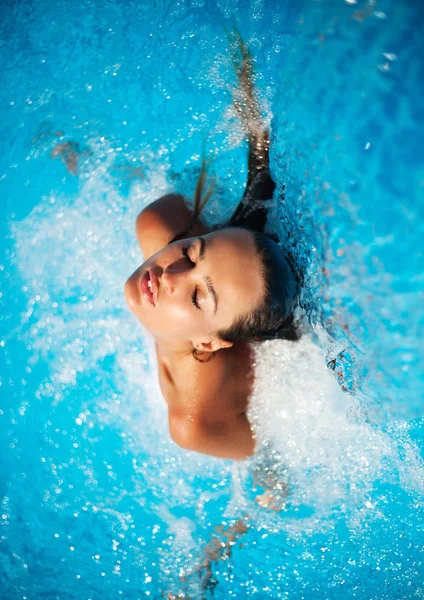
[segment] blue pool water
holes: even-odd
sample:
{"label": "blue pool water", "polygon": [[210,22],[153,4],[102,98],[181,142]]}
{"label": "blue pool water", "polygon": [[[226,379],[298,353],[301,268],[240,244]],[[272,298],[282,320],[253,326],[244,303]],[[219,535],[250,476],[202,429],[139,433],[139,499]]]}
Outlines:
{"label": "blue pool water", "polygon": [[[1,215],[0,282],[0,483],[1,489],[0,586],[2,599],[191,598],[396,599],[424,597],[423,330],[423,281],[424,105],[424,9],[421,2],[316,0],[274,2],[262,0],[123,1],[12,0],[1,3],[0,178]],[[272,169],[277,185],[274,226],[282,229],[304,277],[302,304],[318,342],[267,346],[258,355],[258,371],[263,374],[252,408],[260,432],[271,435],[278,451],[236,464],[184,451],[171,442],[150,346],[125,306],[122,289],[126,278],[143,260],[134,240],[134,218],[143,207],[170,188],[192,196],[204,143],[218,184],[207,215],[211,223],[230,215],[242,193],[246,175],[246,148],[231,105],[229,89],[234,83],[224,31],[236,22],[256,58],[257,85],[272,131]],[[288,485],[286,503],[278,513],[260,506],[255,498],[264,491],[260,478],[269,461]],[[79,144],[78,176],[71,174],[53,149],[69,141]]]}

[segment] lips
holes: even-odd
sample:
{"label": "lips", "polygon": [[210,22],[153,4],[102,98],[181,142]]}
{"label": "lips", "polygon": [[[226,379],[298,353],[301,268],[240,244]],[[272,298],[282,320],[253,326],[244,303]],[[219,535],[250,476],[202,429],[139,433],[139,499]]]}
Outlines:
{"label": "lips", "polygon": [[151,271],[147,271],[142,278],[140,282],[140,286],[142,295],[144,299],[154,306],[156,305],[158,290],[158,280],[155,274]]}

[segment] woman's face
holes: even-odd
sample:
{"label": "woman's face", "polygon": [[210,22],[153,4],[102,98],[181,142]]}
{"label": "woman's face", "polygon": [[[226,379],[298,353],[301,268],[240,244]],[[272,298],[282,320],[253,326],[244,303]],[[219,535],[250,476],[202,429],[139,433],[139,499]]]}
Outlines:
{"label": "woman's face", "polygon": [[238,316],[251,312],[261,303],[264,293],[264,286],[261,269],[252,234],[244,229],[228,228],[201,236],[178,241],[168,245],[152,256],[133,273],[125,284],[125,296],[129,307],[139,320],[157,339],[175,342],[205,343],[212,339],[217,331],[230,327]]}

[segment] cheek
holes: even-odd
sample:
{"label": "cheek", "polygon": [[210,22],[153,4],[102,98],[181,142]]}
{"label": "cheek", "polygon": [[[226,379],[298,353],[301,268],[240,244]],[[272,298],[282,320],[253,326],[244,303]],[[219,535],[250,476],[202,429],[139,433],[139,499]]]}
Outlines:
{"label": "cheek", "polygon": [[155,320],[165,334],[168,333],[174,337],[182,338],[189,337],[195,332],[199,325],[199,321],[188,306],[175,302],[170,302],[162,307],[158,307],[154,315]]}
{"label": "cheek", "polygon": [[151,332],[164,339],[185,341],[190,340],[194,337],[208,335],[214,329],[201,312],[185,303],[182,305],[176,302],[173,302],[168,305],[164,306],[153,315],[155,323],[151,321],[152,325]]}
{"label": "cheek", "polygon": [[141,266],[127,280],[124,287],[124,293],[127,304],[132,313],[136,316],[140,323],[150,331],[155,336],[170,339],[188,339],[193,336],[203,334],[207,328],[207,324],[203,315],[189,304],[186,299],[182,300],[168,300],[155,308],[151,308],[143,305],[141,294],[139,287],[140,273]]}

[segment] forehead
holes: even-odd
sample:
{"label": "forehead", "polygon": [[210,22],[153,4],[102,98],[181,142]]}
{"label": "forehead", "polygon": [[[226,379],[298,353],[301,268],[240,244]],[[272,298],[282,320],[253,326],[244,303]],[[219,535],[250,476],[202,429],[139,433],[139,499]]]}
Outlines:
{"label": "forehead", "polygon": [[207,243],[208,248],[230,252],[233,254],[235,259],[248,255],[248,258],[253,259],[256,257],[256,250],[253,236],[251,232],[245,229],[233,227],[228,227],[207,234],[203,236]]}
{"label": "forehead", "polygon": [[234,228],[227,228],[203,236],[205,243],[205,257],[208,261],[208,268],[212,280],[220,299],[219,311],[223,317],[227,317],[230,325],[235,316],[249,312],[258,306],[264,296],[264,285],[261,266],[257,253],[253,236],[248,230]]}

